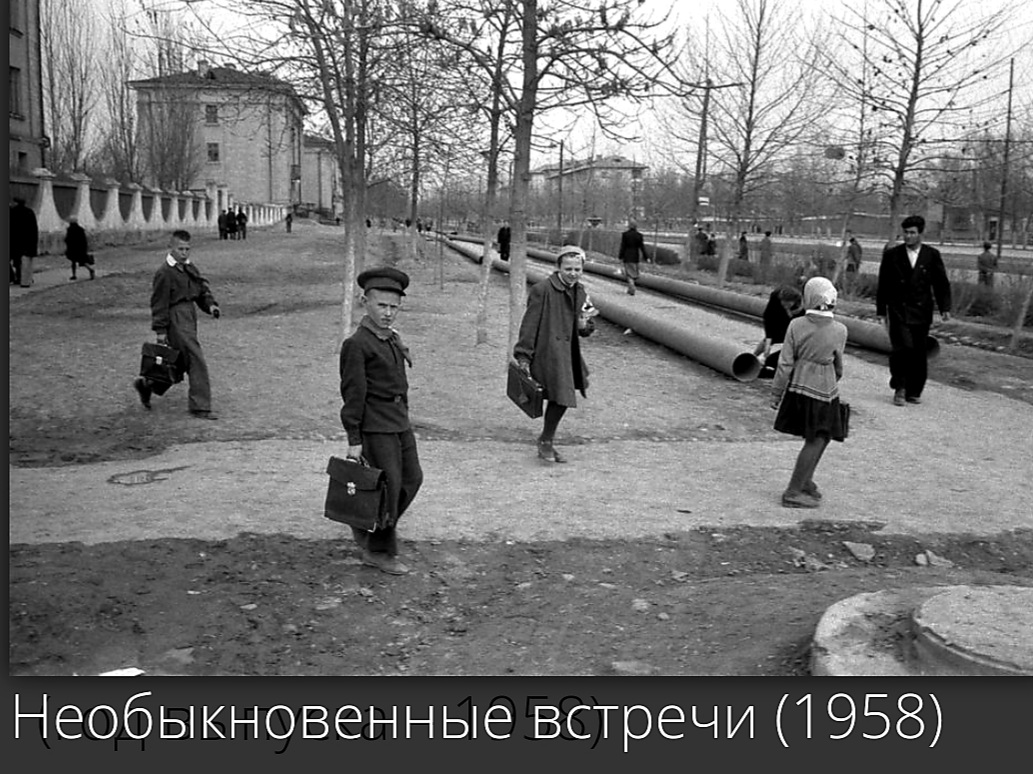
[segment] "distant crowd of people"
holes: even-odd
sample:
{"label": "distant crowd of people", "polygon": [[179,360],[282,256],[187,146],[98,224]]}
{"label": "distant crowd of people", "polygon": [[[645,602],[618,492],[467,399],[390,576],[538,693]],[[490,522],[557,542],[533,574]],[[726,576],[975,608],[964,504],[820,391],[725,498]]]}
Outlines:
{"label": "distant crowd of people", "polygon": [[236,213],[231,209],[222,211],[217,218],[217,223],[220,240],[226,240],[247,239],[247,229],[248,217],[243,207],[239,207]]}

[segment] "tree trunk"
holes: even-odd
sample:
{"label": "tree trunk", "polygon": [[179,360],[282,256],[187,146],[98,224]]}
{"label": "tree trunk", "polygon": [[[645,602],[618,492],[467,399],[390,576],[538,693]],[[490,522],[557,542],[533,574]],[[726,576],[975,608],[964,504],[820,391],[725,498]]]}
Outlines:
{"label": "tree trunk", "polygon": [[517,340],[526,304],[526,263],[527,247],[526,218],[530,157],[538,80],[537,13],[538,5],[537,0],[525,0],[520,7],[521,16],[523,75],[515,126],[514,177],[510,216],[512,234],[509,279],[510,298],[509,313],[509,340],[508,353],[512,352]]}

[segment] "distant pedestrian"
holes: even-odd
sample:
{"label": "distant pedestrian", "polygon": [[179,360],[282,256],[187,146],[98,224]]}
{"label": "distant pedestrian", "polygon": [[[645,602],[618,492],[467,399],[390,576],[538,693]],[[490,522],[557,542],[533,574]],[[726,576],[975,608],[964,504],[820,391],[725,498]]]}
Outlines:
{"label": "distant pedestrian", "polygon": [[292,229],[293,216],[292,213],[288,212],[285,219],[286,229],[286,233],[291,233]]}
{"label": "distant pedestrian", "polygon": [[644,238],[637,229],[635,220],[629,220],[627,229],[622,233],[618,256],[621,263],[629,295],[635,295],[636,289],[635,281],[639,279],[640,273],[640,258],[649,260],[644,245]]}
{"label": "distant pedestrian", "polygon": [[226,222],[227,238],[231,240],[236,240],[238,237],[237,222],[236,215],[231,207],[227,213]]}
{"label": "distant pedestrian", "polygon": [[983,252],[977,257],[978,284],[984,286],[992,288],[994,285],[994,277],[998,264],[998,260],[996,256],[992,251],[992,244],[986,240],[983,244]]}
{"label": "distant pedestrian", "polygon": [[86,232],[74,216],[69,219],[69,223],[64,239],[66,248],[65,255],[71,265],[71,272],[70,281],[77,280],[77,267],[83,266],[88,270],[91,281],[95,278],[95,270],[93,264],[93,258],[89,251],[88,240]]}
{"label": "distant pedestrian", "polygon": [[[151,300],[151,325],[158,343],[177,349],[180,356],[178,365],[187,375],[189,380],[188,407],[191,416],[213,420],[217,418],[211,409],[211,394],[208,369],[197,335],[197,314],[195,306],[218,320],[221,313],[207,282],[190,259],[190,233],[184,230],[177,230],[171,235],[168,251],[163,264],[153,276]],[[142,375],[133,383],[145,408],[151,408],[150,401],[154,386]]]}
{"label": "distant pedestrian", "polygon": [[31,208],[27,207],[24,198],[14,198],[15,205],[10,208],[10,252],[9,259],[11,284],[29,287],[32,283],[32,268],[33,258],[37,255],[39,235],[36,214]]}
{"label": "distant pedestrian", "polygon": [[693,240],[693,257],[696,258],[703,256],[707,254],[707,248],[708,238],[706,233],[702,226],[697,226],[697,227]]}
{"label": "distant pedestrian", "polygon": [[248,217],[243,207],[239,207],[236,216],[236,229],[240,239],[246,240],[247,236],[247,227]]}
{"label": "distant pedestrian", "polygon": [[543,430],[537,441],[538,458],[550,462],[563,463],[568,461],[554,446],[554,437],[559,423],[568,408],[576,406],[576,391],[586,396],[589,370],[581,354],[580,338],[589,336],[594,330],[594,317],[596,313],[580,280],[584,270],[585,253],[579,246],[568,245],[561,248],[557,258],[557,270],[531,287],[512,358],[523,371],[531,376],[542,386],[546,402]]}
{"label": "distant pedestrian", "polygon": [[802,437],[805,444],[799,453],[789,482],[782,496],[782,506],[792,508],[817,508],[822,496],[813,479],[814,472],[831,440],[843,441],[845,435],[840,406],[838,383],[843,374],[843,358],[848,332],[843,324],[832,318],[838,295],[831,281],[823,277],[814,277],[804,286],[803,303],[806,312],[789,323],[773,384],[777,413],[773,428],[781,432]]}
{"label": "distant pedestrian", "polygon": [[749,245],[747,237],[747,232],[742,231],[738,243],[738,256],[737,254],[738,260],[749,261]]}
{"label": "distant pedestrian", "polygon": [[773,378],[778,365],[780,352],[791,320],[803,313],[801,292],[794,286],[784,285],[777,288],[771,293],[763,314],[764,337],[755,348],[754,353],[761,361],[762,367],[758,377],[768,379]]}
{"label": "distant pedestrian", "polygon": [[711,231],[707,237],[705,255],[712,257],[717,255],[717,238],[715,232]]}
{"label": "distant pedestrian", "polygon": [[217,219],[217,222],[220,240],[224,240],[228,239],[227,220],[227,212],[224,208],[220,213]]}
{"label": "distant pedestrian", "polygon": [[893,404],[900,406],[919,403],[927,378],[927,338],[933,320],[934,300],[943,321],[950,319],[951,289],[940,251],[922,242],[925,221],[923,217],[915,215],[902,220],[904,243],[887,249],[881,259],[876,297],[876,315],[886,329],[891,343],[890,366],[890,386],[894,391]]}
{"label": "distant pedestrian", "polygon": [[761,267],[770,267],[773,261],[773,244],[771,238],[771,231],[764,231],[764,237],[760,240],[759,249],[759,259]]}
{"label": "distant pedestrian", "polygon": [[501,261],[509,261],[510,257],[511,233],[511,228],[507,219],[499,229],[496,237]]}
{"label": "distant pedestrian", "polygon": [[410,569],[398,560],[397,523],[415,497],[422,484],[423,475],[408,411],[408,383],[406,367],[412,365],[409,351],[393,326],[409,283],[409,276],[392,266],[365,270],[356,280],[363,291],[360,303],[366,311],[356,330],[342,344],[339,361],[340,391],[343,402],[340,418],[348,439],[348,458],[364,458],[369,464],[384,471],[387,479],[387,511],[384,524],[369,532],[353,527],[353,538],[362,550],[362,563],[393,575],[406,574]]}
{"label": "distant pedestrian", "polygon": [[863,250],[856,237],[851,234],[848,239],[846,257],[845,272],[857,274],[861,268]]}

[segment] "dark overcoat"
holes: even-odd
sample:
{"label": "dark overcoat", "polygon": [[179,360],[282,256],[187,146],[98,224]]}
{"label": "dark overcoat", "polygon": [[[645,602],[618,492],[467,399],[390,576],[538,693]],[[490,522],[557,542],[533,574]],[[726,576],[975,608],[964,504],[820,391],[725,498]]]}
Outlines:
{"label": "dark overcoat", "polygon": [[910,265],[905,244],[899,244],[885,251],[880,266],[876,298],[876,312],[879,317],[888,317],[892,324],[928,325],[933,322],[934,300],[941,313],[951,311],[951,289],[940,251],[922,243],[914,269]]}
{"label": "dark overcoat", "polygon": [[644,245],[644,239],[641,233],[634,228],[630,228],[622,233],[619,251],[619,260],[623,263],[638,263],[641,256],[647,256]]}
{"label": "dark overcoat", "polygon": [[87,235],[82,226],[77,223],[69,223],[65,236],[66,252],[66,258],[71,262],[78,265],[87,265],[89,252]]}
{"label": "dark overcoat", "polygon": [[531,287],[514,354],[515,359],[530,362],[531,375],[542,385],[546,400],[569,407],[576,406],[576,390],[584,396],[588,386],[589,371],[580,351],[580,338],[589,335],[595,327],[590,324],[585,330],[578,330],[578,319],[588,295],[580,282],[568,288],[561,279],[557,271]]}

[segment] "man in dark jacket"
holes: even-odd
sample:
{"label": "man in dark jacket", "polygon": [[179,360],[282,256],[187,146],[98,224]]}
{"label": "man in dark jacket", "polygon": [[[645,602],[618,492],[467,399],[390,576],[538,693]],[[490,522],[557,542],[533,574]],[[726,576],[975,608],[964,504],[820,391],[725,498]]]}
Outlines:
{"label": "man in dark jacket", "polygon": [[926,220],[920,216],[909,216],[902,221],[904,243],[887,249],[883,254],[879,270],[876,301],[876,312],[880,322],[885,326],[891,342],[890,367],[890,386],[894,391],[893,404],[900,406],[920,403],[927,376],[927,339],[933,319],[934,300],[943,321],[950,319],[951,289],[940,251],[921,242]]}
{"label": "man in dark jacket", "polygon": [[369,533],[353,527],[353,537],[362,550],[362,563],[393,575],[406,574],[410,569],[398,560],[396,525],[418,492],[424,478],[408,413],[408,386],[406,365],[412,365],[409,352],[392,326],[409,283],[409,276],[391,266],[365,270],[356,280],[364,292],[360,302],[366,311],[355,332],[343,342],[340,354],[340,390],[343,402],[340,417],[348,438],[347,456],[351,459],[364,458],[371,465],[385,471],[388,501],[385,523]]}
{"label": "man in dark jacket", "polygon": [[240,239],[246,240],[247,236],[247,227],[248,217],[243,207],[239,207],[235,217],[236,219],[237,230]]}
{"label": "man in dark jacket", "polygon": [[635,221],[630,220],[626,231],[622,233],[619,251],[619,259],[622,264],[627,286],[628,295],[634,295],[636,291],[635,282],[640,277],[640,257],[648,260],[648,256],[645,250],[643,236],[637,230]]}
{"label": "man in dark jacket", "polygon": [[[10,283],[27,287],[32,284],[32,259],[37,255],[39,234],[36,216],[33,210],[26,206],[25,199],[15,198],[15,205],[10,208]],[[22,258],[28,258],[24,272]]]}
{"label": "man in dark jacket", "polygon": [[[184,230],[177,230],[172,234],[164,263],[156,272],[153,279],[151,301],[152,327],[158,343],[177,349],[180,355],[179,366],[189,377],[188,406],[191,415],[198,418],[213,420],[217,418],[211,410],[211,395],[208,368],[197,335],[197,314],[195,306],[218,320],[221,313],[207,282],[190,260],[190,233]],[[145,408],[150,408],[150,400],[154,387],[147,378],[139,377],[133,383]]]}

